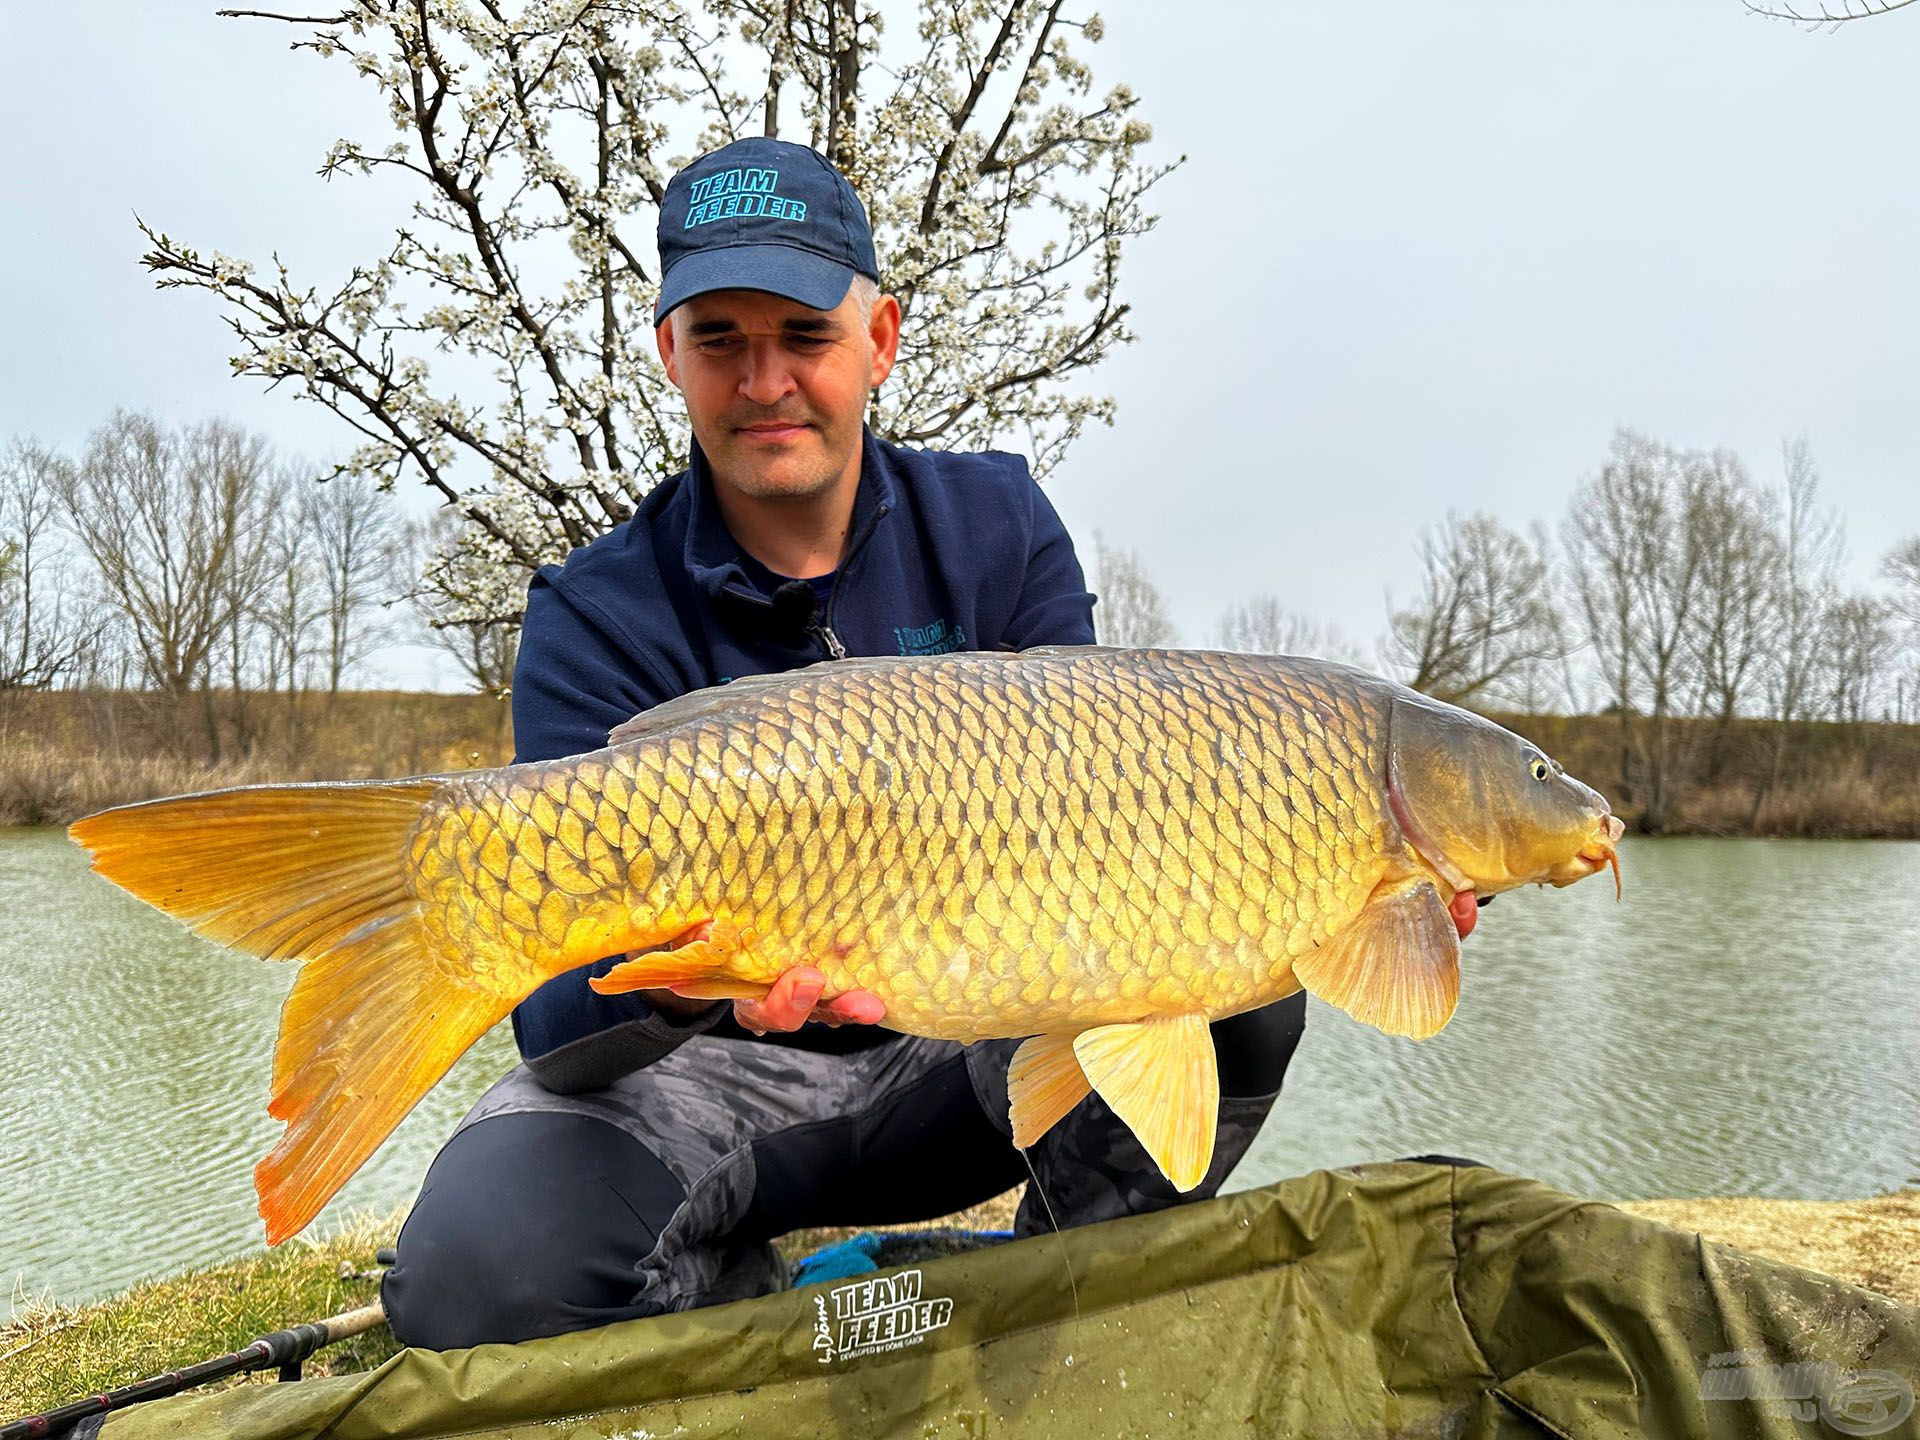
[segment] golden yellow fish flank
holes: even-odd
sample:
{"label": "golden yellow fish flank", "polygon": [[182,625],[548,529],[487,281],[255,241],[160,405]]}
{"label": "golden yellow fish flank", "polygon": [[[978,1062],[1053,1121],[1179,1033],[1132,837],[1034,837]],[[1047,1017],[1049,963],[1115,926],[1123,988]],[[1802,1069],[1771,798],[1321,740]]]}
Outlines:
{"label": "golden yellow fish flank", "polygon": [[758,997],[790,966],[808,962],[824,972],[826,998],[856,987],[881,997],[890,1028],[935,1038],[1027,1037],[1009,1072],[1015,1143],[1028,1145],[1093,1089],[1109,1102],[1176,1186],[1192,1188],[1210,1162],[1219,1092],[1208,1022],[1307,989],[1386,1031],[1424,1037],[1444,1026],[1458,998],[1460,942],[1448,906],[1531,882],[1566,884],[1612,862],[1620,827],[1600,798],[1515,734],[1360,671],[1309,659],[1092,648],[840,661],[694,693],[622,725],[606,749],[562,760],[394,782],[248,787],[110,810],[71,827],[101,873],[212,938],[262,956],[306,961],[283,1012],[269,1111],[289,1128],[255,1172],[270,1241],[299,1231],[471,1042],[550,977],[615,952],[632,957],[591,984],[604,993],[660,988],[703,997]]}

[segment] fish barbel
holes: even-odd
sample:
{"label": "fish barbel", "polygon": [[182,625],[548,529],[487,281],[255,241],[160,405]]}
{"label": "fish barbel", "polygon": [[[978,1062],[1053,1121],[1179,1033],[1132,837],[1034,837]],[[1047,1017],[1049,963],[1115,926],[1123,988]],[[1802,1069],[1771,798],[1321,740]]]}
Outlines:
{"label": "fish barbel", "polygon": [[630,957],[590,984],[603,993],[664,988],[695,997],[760,997],[787,968],[808,962],[825,974],[824,999],[857,987],[880,997],[889,1028],[935,1038],[1027,1037],[1009,1068],[1014,1142],[1028,1146],[1091,1090],[1101,1093],[1177,1187],[1196,1186],[1211,1160],[1219,1087],[1208,1021],[1270,1003],[1303,987],[1382,1030],[1424,1038],[1445,1025],[1458,999],[1460,946],[1452,911],[1525,882],[1567,884],[1612,863],[1621,827],[1604,801],[1516,734],[1346,665],[1300,658],[1080,647],[838,661],[700,691],[650,710],[613,732],[607,749],[559,760],[385,782],[248,786],[106,810],[70,827],[98,872],[211,938],[262,957],[305,961],[283,1009],[268,1110],[288,1127],[255,1174],[270,1243],[300,1231],[470,1044],[552,976],[617,953]]}

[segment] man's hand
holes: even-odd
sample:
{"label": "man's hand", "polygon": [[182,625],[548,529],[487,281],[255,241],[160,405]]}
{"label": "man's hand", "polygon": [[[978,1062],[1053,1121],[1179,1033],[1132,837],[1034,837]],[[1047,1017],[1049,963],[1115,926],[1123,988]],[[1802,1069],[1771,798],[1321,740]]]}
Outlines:
{"label": "man's hand", "polygon": [[[783,973],[762,1000],[736,1000],[735,1017],[740,1026],[756,1034],[796,1031],[810,1019],[835,1026],[845,1023],[876,1023],[884,1017],[884,1003],[869,991],[853,990],[839,995],[823,1007],[818,1004],[826,979],[816,967],[801,964]],[[669,1016],[689,1017],[701,1013],[712,1002],[680,996],[666,989],[641,992],[650,1005]]]}
{"label": "man's hand", "polygon": [[869,991],[848,990],[821,1007],[818,1003],[825,984],[825,976],[814,966],[802,965],[789,969],[778,978],[763,1000],[735,1000],[735,1018],[741,1026],[758,1035],[770,1031],[794,1032],[810,1019],[835,1026],[845,1023],[877,1023],[885,1014],[883,1002]]}

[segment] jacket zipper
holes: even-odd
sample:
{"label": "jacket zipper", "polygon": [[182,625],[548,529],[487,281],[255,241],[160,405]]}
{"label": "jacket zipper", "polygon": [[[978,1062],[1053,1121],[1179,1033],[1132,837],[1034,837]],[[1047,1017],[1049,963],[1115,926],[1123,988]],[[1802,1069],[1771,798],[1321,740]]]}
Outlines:
{"label": "jacket zipper", "polygon": [[843,644],[828,624],[823,623],[812,628],[812,633],[824,643],[828,651],[829,660],[842,660],[847,658],[847,652]]}
{"label": "jacket zipper", "polygon": [[849,546],[836,569],[833,583],[819,624],[811,628],[814,634],[823,642],[830,660],[844,660],[849,655],[843,643],[832,628],[831,621],[834,604],[847,567],[880,521],[890,511],[891,505],[882,504],[876,510],[868,523]]}

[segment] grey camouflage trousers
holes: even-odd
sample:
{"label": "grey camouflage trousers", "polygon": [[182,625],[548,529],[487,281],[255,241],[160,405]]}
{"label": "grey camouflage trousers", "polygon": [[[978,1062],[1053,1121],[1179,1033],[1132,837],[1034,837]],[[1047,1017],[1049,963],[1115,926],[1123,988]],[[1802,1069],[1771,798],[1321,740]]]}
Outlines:
{"label": "grey camouflage trousers", "polygon": [[[1007,1118],[1007,1067],[1017,1040],[959,1044],[907,1036],[851,1053],[826,1053],[787,1045],[702,1036],[605,1088],[578,1094],[550,1093],[521,1065],[497,1082],[461,1122],[436,1168],[477,1129],[506,1116],[571,1115],[617,1128],[663,1166],[674,1182],[644,1226],[653,1239],[634,1263],[626,1304],[525,1320],[530,1334],[738,1299],[780,1287],[785,1274],[767,1239],[792,1228],[830,1223],[858,1225],[933,1218],[999,1193],[1032,1174],[1015,1226],[1021,1235],[1145,1212],[1214,1194],[1254,1140],[1273,1104],[1304,1022],[1303,994],[1213,1025],[1223,1091],[1214,1160],[1201,1186],[1183,1196],[1170,1186],[1130,1132],[1096,1095],[1089,1096],[1020,1159]],[[514,1263],[513,1225],[527,1207],[524,1177],[501,1176],[512,1203],[482,1201],[468,1167],[455,1195],[435,1195],[432,1173],[403,1235],[386,1293],[396,1335],[431,1348],[527,1334],[467,1333],[466,1321],[428,1321],[433,1295],[478,1291],[475,1267]],[[442,1228],[429,1209],[487,1204],[489,1221],[450,1245],[408,1241]],[[568,1288],[565,1278],[539,1281],[534,1288]],[[458,1253],[461,1249],[497,1249],[498,1255]]]}

